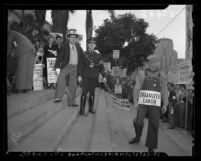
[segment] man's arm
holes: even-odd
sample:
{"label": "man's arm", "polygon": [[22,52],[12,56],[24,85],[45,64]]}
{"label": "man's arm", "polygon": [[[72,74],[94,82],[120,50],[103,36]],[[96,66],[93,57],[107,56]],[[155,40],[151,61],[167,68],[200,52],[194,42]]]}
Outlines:
{"label": "man's arm", "polygon": [[83,59],[84,55],[83,50],[80,46],[78,46],[80,50],[79,59],[78,66],[79,64],[78,71],[77,70],[78,74],[76,75],[81,76],[81,73],[83,69],[83,61],[84,63]]}
{"label": "man's arm", "polygon": [[143,73],[139,72],[139,73],[136,77],[136,83],[133,90],[133,95],[134,107],[136,107],[138,103],[138,98],[140,90],[142,86],[143,80],[144,82],[144,77],[145,77]]}

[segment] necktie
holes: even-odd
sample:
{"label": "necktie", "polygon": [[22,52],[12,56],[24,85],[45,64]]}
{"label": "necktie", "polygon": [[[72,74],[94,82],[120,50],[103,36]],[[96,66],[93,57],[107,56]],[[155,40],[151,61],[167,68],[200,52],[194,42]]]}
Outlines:
{"label": "necktie", "polygon": [[75,46],[72,46],[73,55],[75,52]]}

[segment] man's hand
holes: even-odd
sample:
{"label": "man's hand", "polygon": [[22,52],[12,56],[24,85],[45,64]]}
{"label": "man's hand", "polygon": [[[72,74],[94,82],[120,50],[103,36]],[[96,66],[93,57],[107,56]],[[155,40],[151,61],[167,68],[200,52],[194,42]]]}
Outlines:
{"label": "man's hand", "polygon": [[163,106],[162,109],[162,113],[165,113],[167,111],[167,107],[165,106]]}
{"label": "man's hand", "polygon": [[78,82],[81,83],[82,81],[82,77],[80,76],[78,76]]}
{"label": "man's hand", "polygon": [[138,103],[134,103],[134,107],[137,111],[138,107]]}
{"label": "man's hand", "polygon": [[60,69],[58,68],[56,68],[56,72],[59,76],[60,72]]}
{"label": "man's hand", "polygon": [[106,83],[107,81],[107,79],[105,78],[103,78],[103,82]]}

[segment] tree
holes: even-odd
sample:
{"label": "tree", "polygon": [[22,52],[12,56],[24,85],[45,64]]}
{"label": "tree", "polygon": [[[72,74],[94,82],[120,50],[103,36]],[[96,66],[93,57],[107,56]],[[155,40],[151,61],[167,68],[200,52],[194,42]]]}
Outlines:
{"label": "tree", "polygon": [[[86,10],[86,27],[85,25],[86,29],[86,40],[88,41],[89,38],[92,37],[93,27],[93,21],[92,14],[92,10]],[[87,42],[86,44],[86,49],[88,49]]]}
{"label": "tree", "polygon": [[52,14],[51,14],[53,25],[53,29],[52,27],[53,32],[60,33],[64,34],[63,35],[64,41],[66,38],[65,34],[66,35],[68,21],[69,19],[69,13],[73,13],[76,11],[72,10],[52,10]]}
{"label": "tree", "polygon": [[[93,23],[92,10],[86,10],[86,27],[85,25],[86,29],[86,40],[88,40],[91,36],[92,38],[93,27]],[[109,13],[112,20],[116,19],[115,18],[115,11],[113,10],[108,10]],[[86,45],[86,50],[88,47],[86,43]]]}
{"label": "tree", "polygon": [[[96,30],[97,49],[104,55],[111,54],[113,50],[120,50],[120,58],[125,57],[123,58],[127,60],[121,61],[123,63],[123,67],[128,67],[128,72],[130,72],[134,70],[138,67],[142,65],[142,62],[147,56],[152,54],[155,48],[155,44],[157,39],[154,35],[150,35],[146,33],[146,30],[148,26],[148,23],[143,20],[145,19],[139,19],[135,17],[136,16],[130,13],[125,13],[127,14],[119,15],[119,16],[112,19],[108,19],[104,20],[104,24],[97,29]],[[126,41],[129,44],[125,47],[124,45]]]}

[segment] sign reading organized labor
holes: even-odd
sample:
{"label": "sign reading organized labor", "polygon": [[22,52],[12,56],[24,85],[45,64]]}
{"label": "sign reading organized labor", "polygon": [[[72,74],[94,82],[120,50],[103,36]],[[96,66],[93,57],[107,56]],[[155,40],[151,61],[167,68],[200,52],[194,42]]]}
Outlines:
{"label": "sign reading organized labor", "polygon": [[54,68],[56,60],[56,58],[47,58],[47,71],[48,83],[56,83],[57,81],[57,74]]}
{"label": "sign reading organized labor", "polygon": [[113,105],[119,108],[129,110],[130,108],[130,104],[128,99],[120,99],[116,97],[113,95],[112,98]]}
{"label": "sign reading organized labor", "polygon": [[36,64],[34,65],[33,78],[33,86],[34,90],[43,90],[43,64]]}
{"label": "sign reading organized labor", "polygon": [[145,90],[141,90],[139,94],[139,97],[138,104],[140,104],[152,106],[159,106],[160,108],[161,104],[161,96],[160,92],[154,91]]}
{"label": "sign reading organized labor", "polygon": [[119,59],[120,51],[118,50],[113,50],[113,59]]}
{"label": "sign reading organized labor", "polygon": [[179,64],[178,65],[178,84],[189,84],[193,83],[193,79],[192,79],[194,75],[193,71],[192,70],[192,65],[190,60],[185,60],[185,61]]}

